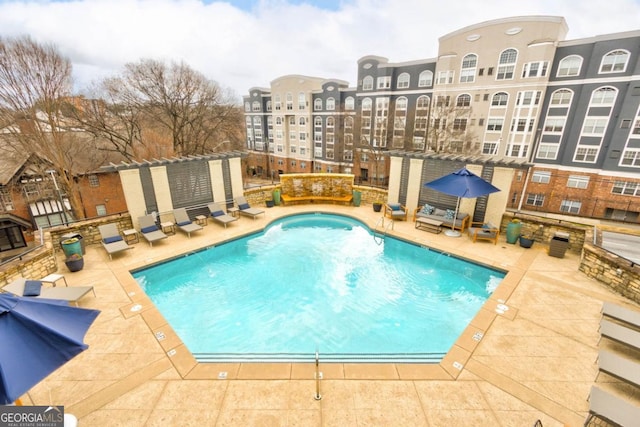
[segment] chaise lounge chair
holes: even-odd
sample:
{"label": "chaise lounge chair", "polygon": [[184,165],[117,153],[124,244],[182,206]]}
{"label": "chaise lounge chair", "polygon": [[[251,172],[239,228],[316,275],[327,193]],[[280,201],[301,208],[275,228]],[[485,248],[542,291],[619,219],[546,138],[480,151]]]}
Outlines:
{"label": "chaise lounge chair", "polygon": [[227,224],[231,222],[236,221],[238,218],[225,213],[218,203],[211,203],[207,205],[210,212],[210,215],[214,222],[217,222],[224,225],[226,229]]}
{"label": "chaise lounge chair", "polygon": [[596,386],[592,386],[589,397],[589,415],[585,421],[584,426],[590,425],[591,419],[595,416],[602,418],[617,425],[624,426],[628,426],[637,425],[637,422],[640,417],[640,408],[629,401],[619,396],[610,393]]}
{"label": "chaise lounge chair", "polygon": [[610,302],[603,302],[602,313],[603,315],[629,324],[640,328],[640,311],[636,311]]}
{"label": "chaise lounge chair", "polygon": [[236,198],[235,201],[238,207],[240,214],[246,215],[251,217],[255,220],[259,214],[264,214],[266,211],[256,208],[251,208],[245,197],[241,196]]}
{"label": "chaise lounge chair", "polygon": [[164,232],[159,229],[157,225],[153,216],[149,214],[138,218],[138,220],[142,235],[152,247],[153,242],[164,239],[168,237]]}
{"label": "chaise lounge chair", "polygon": [[626,345],[639,349],[640,349],[640,332],[637,330],[602,318],[600,322],[600,333],[601,337],[605,337]]}
{"label": "chaise lounge chair", "polygon": [[173,213],[176,225],[178,229],[187,234],[190,239],[190,233],[202,230],[203,228],[202,226],[191,221],[185,208],[173,209]]}
{"label": "chaise lounge chair", "polygon": [[600,349],[598,355],[598,366],[600,372],[604,372],[619,379],[635,386],[640,386],[640,363],[623,355],[606,350]]}
{"label": "chaise lounge chair", "polygon": [[486,240],[491,241],[496,245],[499,237],[499,229],[490,223],[472,222],[470,227],[468,230],[469,239],[470,237],[474,243],[478,240]]}
{"label": "chaise lounge chair", "polygon": [[93,292],[95,297],[95,291],[93,286],[54,287],[43,287],[41,281],[37,280],[30,280],[23,278],[19,278],[3,287],[2,290],[17,296],[63,300],[78,305],[78,301],[89,292]]}
{"label": "chaise lounge chair", "polygon": [[111,260],[113,254],[121,252],[133,248],[133,247],[128,245],[118,231],[116,223],[111,223],[102,225],[98,227],[102,240],[102,244]]}

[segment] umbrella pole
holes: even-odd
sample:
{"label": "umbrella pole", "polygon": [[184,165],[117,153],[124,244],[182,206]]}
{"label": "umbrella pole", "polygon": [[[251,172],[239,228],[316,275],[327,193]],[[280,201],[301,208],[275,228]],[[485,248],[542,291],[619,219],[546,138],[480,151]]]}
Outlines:
{"label": "umbrella pole", "polygon": [[460,237],[461,235],[460,231],[455,230],[455,225],[457,218],[458,211],[460,202],[460,197],[458,197],[457,200],[456,209],[454,215],[452,226],[451,225],[451,230],[446,230],[444,234],[450,237]]}

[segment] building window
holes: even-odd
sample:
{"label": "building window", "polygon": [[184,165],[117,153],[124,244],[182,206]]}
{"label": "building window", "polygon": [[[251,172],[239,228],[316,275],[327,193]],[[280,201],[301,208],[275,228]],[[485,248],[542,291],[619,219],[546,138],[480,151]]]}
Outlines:
{"label": "building window", "polygon": [[332,97],[331,97],[326,100],[326,109],[330,111],[334,111],[335,109],[335,99]]}
{"label": "building window", "polygon": [[299,92],[298,97],[298,109],[301,110],[305,110],[306,108],[306,100],[305,93],[303,92]]}
{"label": "building window", "polygon": [[453,84],[454,72],[453,70],[448,70],[446,71],[442,71],[438,72],[437,83],[438,84],[442,85],[449,84]]}
{"label": "building window", "polygon": [[547,75],[548,63],[547,61],[541,61],[537,62],[533,62],[524,64],[522,76],[524,78],[543,77]]}
{"label": "building window", "polygon": [[416,108],[420,110],[428,109],[430,102],[430,100],[428,96],[422,96],[418,97],[416,104]]}
{"label": "building window", "polygon": [[579,162],[591,163],[595,163],[598,152],[598,148],[578,147],[575,152],[574,161]]}
{"label": "building window", "polygon": [[403,73],[398,76],[397,83],[397,88],[400,89],[405,88],[409,88],[410,82],[410,75],[407,73]]}
{"label": "building window", "polygon": [[299,122],[298,120],[299,126],[306,126],[306,117],[302,116],[303,117],[299,117]]}
{"label": "building window", "polygon": [[460,83],[470,82],[474,82],[477,64],[477,55],[473,54],[468,54],[463,58],[461,67],[460,76]]}
{"label": "building window", "polygon": [[467,94],[462,94],[457,97],[456,102],[456,107],[469,107],[470,105],[471,100],[471,96]]}
{"label": "building window", "polygon": [[371,76],[367,76],[363,78],[363,85],[362,89],[365,90],[373,90],[373,77]]}
{"label": "building window", "polygon": [[504,119],[502,118],[488,118],[487,121],[487,126],[486,130],[489,131],[502,131]]}
{"label": "building window", "polygon": [[624,153],[621,161],[621,165],[624,166],[639,166],[640,168],[640,150],[638,150],[626,149]]}
{"label": "building window", "polygon": [[89,174],[88,177],[88,179],[90,187],[99,187],[99,179],[97,174]]}
{"label": "building window", "polygon": [[244,108],[245,112],[249,112],[251,111],[251,107],[249,102],[245,102],[244,104]]}
{"label": "building window", "polygon": [[544,132],[561,133],[563,130],[566,118],[564,117],[547,117],[544,127]]}
{"label": "building window", "polygon": [[559,144],[546,144],[542,143],[538,149],[537,158],[543,159],[556,160],[557,156]]}
{"label": "building window", "polygon": [[613,185],[612,190],[612,194],[637,196],[640,196],[640,182],[619,181],[615,181]]}
{"label": "building window", "polygon": [[350,96],[345,99],[345,110],[351,111],[355,109],[355,99],[352,97]]}
{"label": "building window", "polygon": [[540,100],[541,92],[539,91],[524,91],[522,92],[518,92],[516,102],[516,106],[523,106],[538,105]]}
{"label": "building window", "polygon": [[596,90],[592,93],[590,105],[593,106],[613,106],[617,94],[617,90],[611,87],[604,87]]}
{"label": "building window", "polygon": [[391,86],[391,76],[382,76],[377,78],[377,88],[380,89],[389,89]]}
{"label": "building window", "polygon": [[106,206],[102,204],[98,204],[100,205],[96,205],[96,215],[99,216],[106,216],[107,214]]}
{"label": "building window", "polygon": [[10,211],[14,210],[14,205],[12,199],[11,193],[8,188],[4,187],[0,188],[0,209],[2,209],[2,211]]}
{"label": "building window", "polygon": [[292,111],[293,109],[293,97],[291,93],[287,93],[286,96],[286,110],[288,111]]}
{"label": "building window", "polygon": [[323,103],[322,99],[316,98],[314,101],[314,111],[321,111],[323,107]]}
{"label": "building window", "polygon": [[256,101],[255,100],[252,104],[252,111],[257,112],[261,111],[261,107],[260,102]]}
{"label": "building window", "polygon": [[579,214],[581,206],[581,201],[563,200],[560,207],[560,211],[564,213]]}
{"label": "building window", "polygon": [[583,59],[582,57],[576,55],[572,55],[564,58],[560,61],[558,66],[557,77],[571,77],[579,75]]}
{"label": "building window", "polygon": [[467,126],[467,119],[463,119],[455,118],[453,122],[453,130],[456,131],[465,131]]}
{"label": "building window", "polygon": [[532,206],[541,207],[544,205],[545,195],[543,194],[536,194],[528,193],[527,196],[526,200],[526,204]]}
{"label": "building window", "polygon": [[507,49],[501,53],[498,66],[496,77],[497,80],[506,80],[513,79],[514,75],[514,72],[517,60],[517,51],[514,49]]}
{"label": "building window", "polygon": [[536,183],[547,184],[550,182],[551,172],[545,171],[535,171],[532,175],[531,182]]}
{"label": "building window", "polygon": [[281,99],[279,94],[276,94],[274,97],[275,109],[276,111],[280,111],[281,109]]}
{"label": "building window", "polygon": [[489,155],[496,155],[498,150],[499,145],[498,142],[483,142],[482,154]]}
{"label": "building window", "polygon": [[366,98],[362,100],[362,104],[361,107],[363,112],[366,111],[371,111],[372,109],[372,102],[371,98]]}
{"label": "building window", "polygon": [[419,77],[418,86],[421,87],[428,87],[432,86],[433,82],[433,72],[429,70],[425,70],[420,73]]}
{"label": "building window", "polygon": [[266,102],[266,109],[268,112],[272,111],[272,103],[270,100]]}
{"label": "building window", "polygon": [[629,52],[624,50],[616,50],[605,55],[602,60],[599,73],[605,73],[624,72],[626,69],[627,63],[629,59]]}
{"label": "building window", "polygon": [[589,176],[571,175],[568,178],[567,183],[567,187],[572,188],[585,189],[588,187],[589,181]]}
{"label": "building window", "polygon": [[552,94],[550,102],[552,106],[560,106],[564,105],[566,106],[570,105],[572,98],[573,93],[569,90],[565,89],[561,89],[556,91]]}
{"label": "building window", "polygon": [[606,128],[608,122],[608,118],[604,118],[586,117],[582,130],[582,135],[595,136],[602,136]]}
{"label": "building window", "polygon": [[289,125],[291,126],[295,126],[296,124],[295,116],[290,116],[289,119]]}
{"label": "building window", "polygon": [[498,106],[503,107],[501,106],[506,106],[508,102],[508,94],[503,92],[499,92],[501,93],[497,93],[492,97],[491,106]]}

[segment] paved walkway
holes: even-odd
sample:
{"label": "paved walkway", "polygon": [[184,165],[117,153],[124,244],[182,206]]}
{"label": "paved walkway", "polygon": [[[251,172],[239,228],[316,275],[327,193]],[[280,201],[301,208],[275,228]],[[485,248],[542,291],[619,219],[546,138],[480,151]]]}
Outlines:
{"label": "paved walkway", "polygon": [[[537,243],[529,250],[505,243],[503,236],[496,246],[488,242],[473,243],[464,235],[458,239],[414,229],[413,223],[396,222],[393,231],[397,236],[510,271],[508,275],[439,365],[363,364],[322,364],[321,400],[315,400],[314,364],[197,364],[127,271],[259,229],[278,216],[303,211],[329,211],[354,215],[373,227],[380,218],[368,205],[360,208],[320,205],[266,208],[266,218],[242,218],[226,228],[212,223],[190,238],[180,233],[150,247],[142,240],[133,250],[117,255],[112,262],[100,246],[88,246],[84,271],[65,274],[70,285],[94,285],[98,297],[86,296],[79,305],[103,311],[85,338],[90,348],[40,383],[23,400],[25,404],[59,404],[78,417],[82,426],[317,426],[532,426],[539,418],[545,426],[581,426],[588,412],[587,396],[597,373],[598,324],[603,300],[624,303],[623,299],[578,271],[579,255],[569,253],[562,259],[547,256],[546,245]],[[498,304],[506,304],[509,309],[501,314],[495,311]],[[60,272],[67,271],[60,259]]]}

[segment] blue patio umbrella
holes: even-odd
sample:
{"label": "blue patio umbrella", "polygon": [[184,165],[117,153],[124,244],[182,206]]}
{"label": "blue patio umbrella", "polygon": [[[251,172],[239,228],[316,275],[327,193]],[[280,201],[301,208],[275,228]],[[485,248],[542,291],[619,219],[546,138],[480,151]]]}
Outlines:
{"label": "blue patio umbrella", "polygon": [[0,404],[10,404],[58,368],[89,347],[83,343],[85,334],[101,311],[70,306],[66,301],[14,296],[7,293],[0,293]]}
{"label": "blue patio umbrella", "polygon": [[454,219],[451,230],[447,230],[446,234],[450,236],[458,236],[461,234],[453,229],[458,213],[460,198],[474,198],[500,191],[499,189],[480,177],[474,174],[465,168],[463,168],[424,184],[427,187],[445,194],[458,197],[455,210]]}

